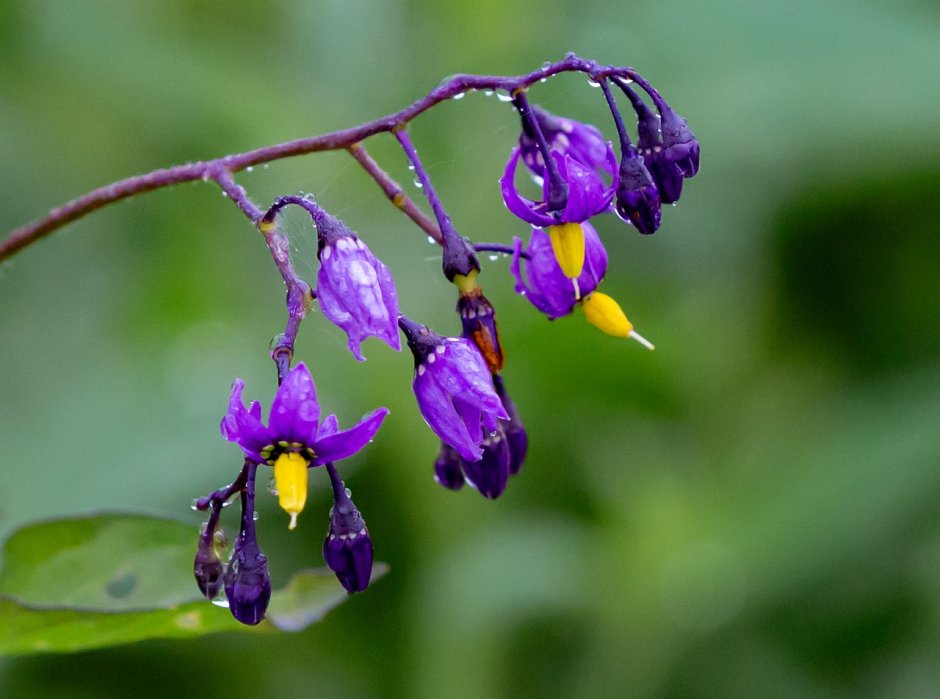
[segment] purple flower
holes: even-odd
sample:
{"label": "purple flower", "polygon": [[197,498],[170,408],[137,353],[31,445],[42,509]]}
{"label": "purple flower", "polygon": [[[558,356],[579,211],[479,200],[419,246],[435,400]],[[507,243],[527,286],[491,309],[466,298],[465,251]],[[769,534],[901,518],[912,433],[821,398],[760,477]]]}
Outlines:
{"label": "purple flower", "polygon": [[395,350],[400,352],[400,341],[397,329],[398,304],[396,287],[388,268],[374,256],[365,243],[340,221],[323,211],[317,222],[320,266],[318,274],[317,294],[322,312],[328,319],[347,333],[349,349],[357,360],[364,361],[359,344],[367,337],[374,336],[382,340]]}
{"label": "purple flower", "polygon": [[527,433],[516,406],[509,396],[501,376],[494,376],[494,385],[510,417],[509,421],[501,423],[503,428],[510,453],[509,471],[511,476],[518,473],[524,462],[527,452]]}
{"label": "purple flower", "polygon": [[619,170],[619,180],[616,198],[616,212],[625,221],[631,223],[641,234],[652,234],[659,228],[661,216],[661,206],[659,193],[650,173],[644,165],[644,160],[638,156],[635,148],[631,145],[624,151]]}
{"label": "purple flower", "polygon": [[234,382],[227,412],[220,424],[223,437],[239,445],[250,460],[274,466],[279,505],[291,515],[291,529],[295,525],[297,516],[304,507],[307,487],[306,468],[350,457],[363,448],[374,436],[388,412],[387,408],[380,408],[368,414],[354,427],[340,432],[335,415],[330,415],[320,423],[320,408],[313,379],[305,365],[300,363],[288,373],[278,390],[271,407],[267,427],[261,422],[261,405],[255,400],[247,410],[242,401],[244,382],[238,379]]}
{"label": "purple flower", "polygon": [[[515,187],[514,180],[517,165],[521,152],[520,148],[514,148],[500,182],[502,194],[505,204],[513,214],[535,226],[549,226],[567,223],[580,223],[608,209],[616,188],[616,176],[610,186],[606,185],[600,175],[592,168],[581,163],[572,156],[553,151],[552,156],[561,178],[566,182],[568,189],[567,203],[562,211],[549,211],[548,203],[549,193],[549,178],[543,176],[543,198],[540,202],[531,201],[520,196]],[[606,157],[610,170],[616,171],[616,159],[609,142],[606,151]]]}
{"label": "purple flower", "polygon": [[217,598],[223,587],[224,566],[213,544],[213,534],[210,533],[208,537],[204,535],[200,537],[200,541],[194,561],[194,575],[197,585],[204,596],[211,601]]}
{"label": "purple flower", "polygon": [[522,257],[522,240],[514,237],[514,251],[510,271],[516,277],[515,291],[522,295],[539,310],[554,319],[570,313],[580,298],[593,292],[605,275],[607,266],[607,254],[593,226],[586,222],[582,224],[585,243],[585,262],[581,273],[577,280],[572,280],[565,275],[555,257],[549,236],[540,229],[534,229],[527,249],[528,259]]}
{"label": "purple flower", "polygon": [[441,337],[424,326],[402,316],[398,322],[406,336],[415,359],[415,371],[413,387],[422,416],[434,432],[468,461],[478,461],[483,455],[484,428],[488,434],[497,430],[497,418],[508,419],[508,415],[494,389],[490,373],[480,353],[471,342],[463,338]]}
{"label": "purple flower", "polygon": [[[536,105],[530,108],[549,148],[562,154],[570,156],[592,170],[605,172],[612,177],[616,174],[607,153],[608,145],[601,132],[595,126],[556,115]],[[544,170],[544,162],[536,141],[526,128],[526,121],[523,119],[523,131],[520,135],[519,146],[523,162],[535,176],[541,180]]]}
{"label": "purple flower", "polygon": [[373,562],[373,545],[364,521],[359,511],[346,493],[341,491],[334,494],[334,504],[331,510],[329,531],[323,545],[323,556],[327,565],[336,575],[338,580],[349,593],[357,593],[366,589],[370,581]]}

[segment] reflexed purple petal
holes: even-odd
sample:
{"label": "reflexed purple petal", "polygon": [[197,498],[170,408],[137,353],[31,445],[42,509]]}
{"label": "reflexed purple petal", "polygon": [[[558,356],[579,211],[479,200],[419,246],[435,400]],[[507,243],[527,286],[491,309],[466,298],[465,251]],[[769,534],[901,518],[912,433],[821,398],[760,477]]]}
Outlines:
{"label": "reflexed purple petal", "polygon": [[277,391],[271,409],[269,419],[269,431],[275,441],[297,442],[309,445],[313,442],[317,431],[320,408],[318,403],[315,385],[309,371],[303,363],[299,363],[295,368],[290,371]]}
{"label": "reflexed purple petal", "polygon": [[246,410],[243,404],[242,395],[244,388],[244,382],[237,378],[233,384],[227,411],[220,424],[221,433],[226,440],[234,442],[239,445],[248,457],[257,461],[261,460],[259,452],[265,446],[271,442],[269,432],[260,421],[260,405],[254,402],[250,410]]}
{"label": "reflexed purple petal", "polygon": [[500,181],[502,196],[507,207],[514,215],[534,225],[546,226],[556,222],[553,217],[536,210],[536,203],[520,196],[517,191],[514,182],[516,168],[520,153],[519,149],[515,147],[508,162],[503,176]]}
{"label": "reflexed purple petal", "polygon": [[482,414],[479,408],[464,401],[458,397],[454,397],[453,402],[458,414],[466,427],[471,440],[477,444],[483,441],[483,433],[481,421]]}
{"label": "reflexed purple petal", "polygon": [[[572,157],[586,166],[596,170],[607,171],[612,177],[615,170],[611,170],[606,155],[607,143],[602,134],[595,126],[556,115],[534,104],[532,109],[544,137],[550,149]],[[535,141],[527,136],[523,130],[519,140],[523,161],[533,174],[541,179],[544,168],[544,164]]]}
{"label": "reflexed purple petal", "polygon": [[561,219],[566,222],[582,222],[607,209],[612,199],[614,191],[612,187],[608,187],[597,172],[583,165],[569,156],[562,156],[556,152],[552,154],[562,178],[568,183],[568,200]]}
{"label": "reflexed purple petal", "polygon": [[420,412],[431,429],[446,443],[454,447],[463,458],[474,461],[480,458],[482,452],[477,443],[472,440],[463,421],[458,414],[451,395],[444,391],[427,370],[416,374],[413,384],[414,391]]}
{"label": "reflexed purple petal", "polygon": [[375,435],[389,411],[385,408],[380,408],[365,416],[358,424],[347,430],[333,433],[310,444],[316,455],[313,464],[317,465],[332,461],[336,461],[347,458],[362,449]]}
{"label": "reflexed purple petal", "polygon": [[320,424],[317,435],[317,439],[322,439],[339,431],[338,422],[337,418],[335,414],[330,414]]}

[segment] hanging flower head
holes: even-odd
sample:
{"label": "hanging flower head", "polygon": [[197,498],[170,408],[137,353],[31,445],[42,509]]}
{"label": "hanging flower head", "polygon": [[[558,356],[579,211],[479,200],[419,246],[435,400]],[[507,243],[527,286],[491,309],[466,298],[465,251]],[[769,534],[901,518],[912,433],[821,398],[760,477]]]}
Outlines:
{"label": "hanging flower head", "polygon": [[398,302],[395,284],[386,265],[376,258],[362,240],[341,221],[322,210],[315,218],[318,235],[318,256],[320,263],[317,280],[317,295],[322,312],[332,322],[347,333],[349,349],[357,360],[364,361],[359,345],[366,337],[373,336],[379,338],[396,351],[400,351],[400,341],[397,328]]}
{"label": "hanging flower head", "polygon": [[220,425],[224,438],[239,445],[248,458],[255,462],[273,466],[280,506],[291,515],[291,529],[296,525],[296,518],[305,505],[307,490],[307,468],[346,458],[361,450],[377,432],[389,410],[380,408],[368,414],[355,426],[347,430],[339,431],[336,415],[331,414],[321,422],[315,385],[309,371],[302,362],[288,373],[278,390],[271,407],[267,427],[261,422],[261,405],[255,400],[247,410],[242,401],[244,382],[239,379],[234,382],[227,412]]}
{"label": "hanging flower head", "polygon": [[[531,110],[549,148],[563,155],[568,155],[592,170],[605,172],[613,178],[615,172],[607,153],[608,144],[600,130],[592,125],[556,115],[534,104]],[[523,161],[535,177],[541,181],[545,165],[536,140],[529,130],[527,122],[523,119],[523,128],[519,138],[519,146]]]}
{"label": "hanging flower head", "polygon": [[413,389],[422,415],[433,431],[468,461],[478,461],[483,455],[484,429],[487,435],[497,430],[497,418],[508,419],[509,416],[495,391],[489,370],[480,353],[472,343],[464,338],[442,337],[424,326],[403,316],[398,320],[415,358],[415,370]]}

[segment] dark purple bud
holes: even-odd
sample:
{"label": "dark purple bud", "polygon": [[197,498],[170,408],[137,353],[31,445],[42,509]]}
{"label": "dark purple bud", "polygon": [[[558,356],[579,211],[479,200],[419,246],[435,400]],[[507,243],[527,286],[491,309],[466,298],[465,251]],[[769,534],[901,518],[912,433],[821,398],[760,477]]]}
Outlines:
{"label": "dark purple bud", "polygon": [[686,120],[680,117],[664,104],[660,108],[663,151],[666,162],[673,164],[682,177],[691,178],[698,172],[699,164],[700,146],[688,126]]}
{"label": "dark purple bud", "polygon": [[233,554],[224,575],[224,587],[230,610],[235,619],[246,625],[256,625],[263,620],[271,595],[271,585],[266,558],[260,551],[254,538],[253,529],[246,533],[241,534],[235,544]]}
{"label": "dark purple bud", "polygon": [[473,271],[480,271],[480,265],[474,249],[471,243],[451,228],[444,235],[442,258],[442,270],[448,281],[454,282],[456,276],[469,277]]}
{"label": "dark purple bud", "polygon": [[477,461],[464,460],[462,466],[467,482],[486,498],[495,499],[505,490],[509,478],[511,453],[502,425],[499,425],[493,433],[488,434],[481,444],[483,451],[482,458]]}
{"label": "dark purple bud", "polygon": [[210,532],[208,537],[204,534],[200,539],[200,543],[194,561],[194,576],[200,590],[205,597],[210,600],[216,599],[221,591],[223,584],[224,566],[213,545],[213,536]]}
{"label": "dark purple bud", "polygon": [[518,473],[524,462],[527,452],[527,433],[518,411],[505,388],[502,376],[494,376],[494,385],[510,417],[508,421],[501,422],[509,448],[510,456],[509,471],[512,476]]}
{"label": "dark purple bud", "polygon": [[483,357],[491,373],[497,373],[502,369],[504,361],[504,353],[500,344],[497,325],[493,306],[483,294],[481,288],[476,285],[473,289],[460,295],[457,304],[457,311],[460,316],[463,328],[462,336],[475,344]]}
{"label": "dark purple bud", "polygon": [[328,533],[323,545],[323,557],[328,567],[335,573],[338,580],[349,593],[355,593],[363,591],[369,586],[373,562],[373,545],[364,521],[360,513],[348,495],[344,493],[335,499],[331,513]]}
{"label": "dark purple bud", "polygon": [[444,487],[455,491],[461,489],[465,482],[461,465],[462,460],[459,454],[449,445],[442,442],[441,447],[434,464],[436,482]]}
{"label": "dark purple bud", "polygon": [[652,234],[659,228],[661,216],[661,205],[657,188],[636,150],[631,147],[624,153],[619,172],[619,181],[616,197],[616,211],[622,219],[632,224],[641,234]]}
{"label": "dark purple bud", "polygon": [[663,204],[670,204],[679,200],[682,190],[683,178],[674,163],[666,161],[665,154],[663,150],[659,127],[659,118],[638,94],[626,86],[622,86],[629,98],[637,115],[638,136],[637,149],[659,192],[660,200]]}

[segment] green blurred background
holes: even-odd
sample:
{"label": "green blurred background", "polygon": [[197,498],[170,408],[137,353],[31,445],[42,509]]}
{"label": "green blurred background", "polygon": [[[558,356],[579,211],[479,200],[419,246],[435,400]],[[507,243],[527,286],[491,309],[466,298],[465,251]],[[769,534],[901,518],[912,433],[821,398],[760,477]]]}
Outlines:
{"label": "green blurred background", "polygon": [[[362,366],[350,359],[343,334],[315,313],[301,329],[297,356],[313,366],[324,405],[346,423],[382,403],[393,411],[376,443],[342,468],[391,574],[300,635],[216,636],[193,642],[150,642],[102,652],[0,660],[0,695],[13,697],[862,696],[935,696],[940,690],[940,108],[940,12],[927,0],[567,2],[140,2],[0,2],[0,204],[8,230],[73,196],[126,175],[341,128],[396,110],[454,72],[520,73],[571,51],[644,72],[688,120],[703,147],[702,169],[654,237],[642,238],[611,217],[597,223],[612,258],[606,288],[658,350],[604,337],[577,315],[550,324],[512,291],[506,260],[486,260],[482,282],[497,307],[508,355],[506,381],[528,425],[531,449],[527,465],[497,502],[441,489],[431,479],[436,440],[421,422],[410,392],[411,359],[370,340]],[[230,480],[240,465],[238,450],[220,439],[217,426],[235,375],[268,405],[275,383],[266,343],[284,325],[283,288],[258,236],[215,188],[199,183],[153,193],[96,213],[20,254],[0,270],[0,531],[51,515],[132,509],[192,519],[189,500]],[[392,268],[405,312],[454,333],[453,290],[440,278],[438,254],[343,152],[285,160],[238,177],[258,202],[304,190],[347,221]],[[473,93],[419,118],[412,134],[459,230],[480,240],[508,241],[526,228],[502,207],[496,182],[519,128],[510,106]],[[317,564],[330,501],[320,473],[299,530],[290,533],[272,498],[262,498],[260,532],[278,584],[297,568]],[[532,101],[611,130],[601,94],[579,78],[562,75],[532,89]],[[369,149],[400,181],[411,181],[400,152],[381,136]],[[305,275],[313,274],[310,234],[299,217],[291,225]]]}

